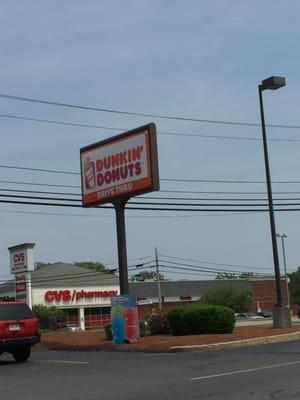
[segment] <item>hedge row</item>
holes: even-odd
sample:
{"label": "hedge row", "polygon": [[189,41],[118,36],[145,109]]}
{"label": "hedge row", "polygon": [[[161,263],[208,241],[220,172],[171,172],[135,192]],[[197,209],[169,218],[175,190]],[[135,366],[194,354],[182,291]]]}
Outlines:
{"label": "hedge row", "polygon": [[[167,312],[157,312],[150,315],[146,318],[147,325],[147,329],[150,335],[163,334],[183,335],[196,334],[230,333],[233,331],[235,323],[235,316],[233,310],[227,307],[214,305],[204,305],[197,303],[199,304],[191,304],[175,308]],[[110,340],[112,339],[111,324],[106,324],[105,328],[106,338]],[[146,326],[144,321],[140,321],[140,330],[141,336],[145,336],[146,332]]]}
{"label": "hedge row", "polygon": [[233,331],[235,323],[235,316],[233,310],[227,307],[209,305],[193,304],[175,308],[169,311],[167,315],[169,330],[174,335],[200,334],[215,333],[230,333]]}

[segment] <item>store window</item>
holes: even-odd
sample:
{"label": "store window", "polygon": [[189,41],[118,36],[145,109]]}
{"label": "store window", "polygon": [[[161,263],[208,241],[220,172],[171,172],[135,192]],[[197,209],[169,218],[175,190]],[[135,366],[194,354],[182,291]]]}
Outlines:
{"label": "store window", "polygon": [[92,308],[85,308],[84,312],[85,316],[94,315],[101,315],[101,308],[99,307],[96,307]]}
{"label": "store window", "polygon": [[90,329],[104,327],[105,323],[110,322],[111,318],[110,313],[110,307],[88,307],[90,308],[85,308],[84,312],[85,316],[85,323],[86,329]]}

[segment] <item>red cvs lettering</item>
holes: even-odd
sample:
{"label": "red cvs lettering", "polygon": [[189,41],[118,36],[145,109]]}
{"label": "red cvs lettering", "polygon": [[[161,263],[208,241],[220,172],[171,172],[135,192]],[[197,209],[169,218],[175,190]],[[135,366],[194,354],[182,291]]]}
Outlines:
{"label": "red cvs lettering", "polygon": [[70,302],[71,300],[71,294],[70,290],[62,290],[58,291],[54,290],[56,291],[47,291],[45,294],[45,300],[50,303],[54,302],[59,302],[63,301],[66,302]]}

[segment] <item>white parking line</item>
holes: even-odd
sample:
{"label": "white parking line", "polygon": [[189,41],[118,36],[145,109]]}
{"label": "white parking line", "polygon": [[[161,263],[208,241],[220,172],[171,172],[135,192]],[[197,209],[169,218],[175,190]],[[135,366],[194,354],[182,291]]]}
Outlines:
{"label": "white parking line", "polygon": [[88,365],[89,363],[85,361],[80,361],[62,360],[35,360],[35,362],[40,363],[53,363],[62,364],[79,365]]}
{"label": "white parking line", "polygon": [[292,362],[277,364],[269,365],[267,366],[254,368],[250,369],[240,370],[229,372],[204,376],[189,378],[190,381],[195,381],[208,379],[232,375],[245,373],[258,371],[268,369],[282,367],[291,365],[300,364],[300,361],[296,361]]}

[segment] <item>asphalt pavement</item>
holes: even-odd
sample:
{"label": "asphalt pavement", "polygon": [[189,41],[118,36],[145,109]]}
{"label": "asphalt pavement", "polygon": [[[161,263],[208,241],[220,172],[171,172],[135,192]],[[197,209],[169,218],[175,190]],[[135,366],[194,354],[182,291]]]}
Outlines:
{"label": "asphalt pavement", "polygon": [[0,377],[1,399],[13,400],[17,399],[28,400],[97,400],[145,400],[192,399],[229,400],[300,399],[300,342],[273,344],[244,348],[219,351],[176,353],[153,353],[99,352],[34,351],[29,362],[22,364],[15,363],[10,355],[1,355],[0,360]]}

